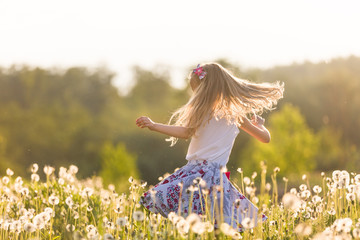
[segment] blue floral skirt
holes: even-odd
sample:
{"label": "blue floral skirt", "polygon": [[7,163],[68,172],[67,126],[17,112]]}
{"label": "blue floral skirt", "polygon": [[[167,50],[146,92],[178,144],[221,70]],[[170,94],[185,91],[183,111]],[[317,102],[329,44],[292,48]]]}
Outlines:
{"label": "blue floral skirt", "polygon": [[[206,211],[210,211],[210,216],[215,218],[215,227],[217,227],[221,214],[223,220],[238,231],[243,231],[245,226],[241,224],[243,219],[248,218],[252,223],[252,227],[256,226],[259,214],[258,208],[251,203],[244,195],[240,193],[237,189],[230,181],[226,173],[221,170],[221,166],[215,162],[202,160],[200,161],[190,161],[184,166],[180,168],[175,172],[161,181],[148,191],[142,195],[140,202],[143,206],[150,211],[155,213],[159,213],[165,217],[171,212],[180,213],[184,218],[191,212],[201,215],[206,214]],[[263,213],[260,220],[265,221],[267,218]],[[221,195],[223,195],[223,200],[221,201]]]}

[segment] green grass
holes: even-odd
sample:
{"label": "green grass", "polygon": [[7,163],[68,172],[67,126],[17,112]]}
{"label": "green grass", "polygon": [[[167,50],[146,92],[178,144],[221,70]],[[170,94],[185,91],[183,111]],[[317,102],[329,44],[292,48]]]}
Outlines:
{"label": "green grass", "polygon": [[[43,180],[39,180],[37,165],[33,165],[32,181],[25,181],[20,177],[16,177],[12,171],[8,170],[5,176],[1,176],[0,187],[0,239],[216,239],[330,239],[334,238],[341,239],[359,238],[360,234],[359,209],[360,189],[360,175],[343,171],[335,171],[331,174],[319,174],[316,181],[316,186],[312,185],[307,177],[298,180],[299,186],[290,189],[287,185],[287,179],[278,179],[277,170],[272,171],[268,175],[266,166],[262,166],[262,172],[245,178],[241,169],[237,174],[239,189],[259,208],[259,212],[265,213],[268,217],[267,221],[260,223],[255,227],[239,233],[226,224],[221,224],[219,229],[214,229],[214,220],[209,216],[198,216],[193,214],[186,218],[182,217],[180,213],[174,213],[167,219],[158,214],[150,213],[143,208],[138,203],[143,192],[148,190],[146,184],[130,177],[128,184],[129,188],[128,194],[115,192],[114,186],[103,187],[99,177],[79,181],[76,177],[77,168],[71,165],[69,169],[61,168],[56,175],[52,167],[44,169],[47,177]],[[243,223],[244,227],[251,227],[249,223]],[[272,179],[267,184],[266,179]]]}

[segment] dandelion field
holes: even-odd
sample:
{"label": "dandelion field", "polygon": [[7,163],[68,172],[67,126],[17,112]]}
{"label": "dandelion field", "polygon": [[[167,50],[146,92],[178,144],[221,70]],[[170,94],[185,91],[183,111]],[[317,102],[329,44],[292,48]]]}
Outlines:
{"label": "dandelion field", "polygon": [[[251,177],[243,176],[243,170],[238,168],[239,190],[259,208],[259,214],[263,213],[267,215],[268,220],[253,227],[255,223],[248,219],[243,219],[242,226],[247,230],[239,233],[226,223],[219,224],[220,228],[214,228],[214,219],[207,216],[200,216],[193,213],[185,217],[179,212],[170,214],[167,219],[158,214],[150,213],[139,204],[140,196],[148,189],[147,183],[129,178],[129,193],[117,193],[113,185],[104,187],[100,178],[94,177],[90,179],[80,180],[75,177],[78,169],[74,164],[68,168],[61,167],[57,173],[51,166],[45,166],[43,170],[47,179],[40,179],[38,174],[39,168],[37,164],[33,164],[31,168],[31,181],[24,180],[20,177],[16,177],[12,169],[7,169],[6,174],[0,178],[0,239],[216,239],[360,239],[359,201],[360,197],[360,174],[337,170],[328,176],[321,172],[322,181],[320,185],[310,185],[309,179],[304,175],[299,186],[295,188],[287,189],[287,178],[278,179],[279,167],[270,172],[270,182],[266,182],[268,172],[266,167],[263,163],[261,174],[253,173]],[[201,193],[204,198],[208,198],[206,188],[200,186],[198,182],[194,181],[193,189],[201,189]],[[278,181],[283,181],[284,185],[283,194],[279,197]]]}

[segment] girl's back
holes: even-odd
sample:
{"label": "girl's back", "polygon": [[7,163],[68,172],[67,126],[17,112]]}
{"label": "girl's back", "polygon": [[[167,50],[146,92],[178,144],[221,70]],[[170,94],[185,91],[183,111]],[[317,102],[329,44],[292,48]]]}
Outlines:
{"label": "girl's back", "polygon": [[224,166],[227,164],[235,139],[239,132],[238,127],[234,124],[229,124],[225,118],[217,119],[214,117],[209,120],[210,121],[205,121],[197,130],[191,140],[188,150],[186,158],[188,161],[195,160],[206,160],[212,162],[217,162],[219,165]]}

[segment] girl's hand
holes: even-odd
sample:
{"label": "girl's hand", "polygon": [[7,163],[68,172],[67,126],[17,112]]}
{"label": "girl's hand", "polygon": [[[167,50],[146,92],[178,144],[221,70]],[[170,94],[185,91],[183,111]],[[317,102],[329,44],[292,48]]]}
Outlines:
{"label": "girl's hand", "polygon": [[265,119],[257,115],[253,115],[252,120],[251,120],[253,124],[257,126],[261,126],[264,125],[265,121]]}
{"label": "girl's hand", "polygon": [[146,127],[150,129],[151,130],[155,129],[154,128],[155,122],[152,121],[149,117],[143,116],[136,119],[136,125],[141,128],[145,128]]}

